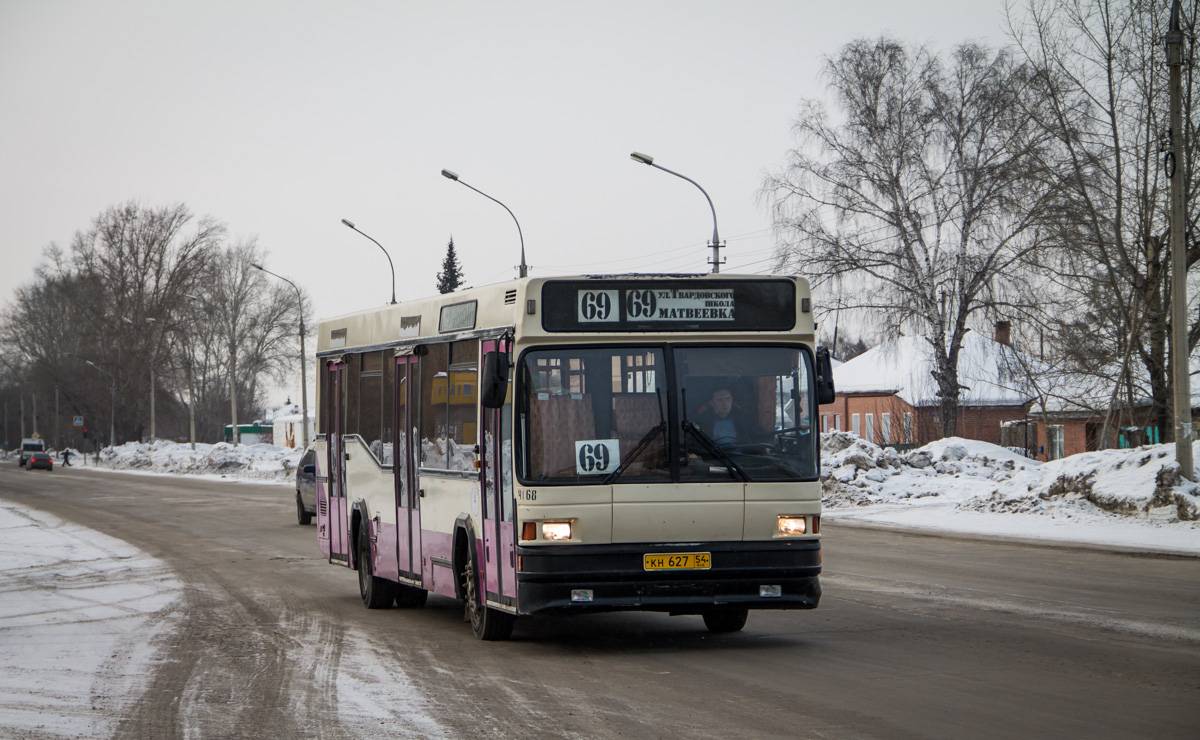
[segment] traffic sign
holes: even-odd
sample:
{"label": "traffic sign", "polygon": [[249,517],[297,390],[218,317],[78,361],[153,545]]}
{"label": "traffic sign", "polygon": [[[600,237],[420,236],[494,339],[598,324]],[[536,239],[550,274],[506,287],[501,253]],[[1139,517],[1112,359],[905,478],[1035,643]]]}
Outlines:
{"label": "traffic sign", "polygon": [[84,422],[82,416],[73,416],[73,426],[78,427],[82,427]]}

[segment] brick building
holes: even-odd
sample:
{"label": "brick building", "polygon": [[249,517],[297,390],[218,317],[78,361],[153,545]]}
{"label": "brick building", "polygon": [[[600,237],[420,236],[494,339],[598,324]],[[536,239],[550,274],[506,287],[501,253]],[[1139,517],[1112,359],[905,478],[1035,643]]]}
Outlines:
{"label": "brick building", "polygon": [[[835,368],[834,375],[838,396],[834,403],[820,408],[822,431],[837,429],[854,433],[877,444],[904,447],[919,446],[942,437],[941,408],[932,374],[934,365],[930,348],[923,338],[904,336],[875,348]],[[965,337],[959,360],[959,382],[962,387],[959,403],[957,436],[1000,444],[1006,423],[1026,421],[1034,394],[1026,381],[1028,364],[1010,345],[1008,324],[1001,321],[993,339],[971,331]]]}

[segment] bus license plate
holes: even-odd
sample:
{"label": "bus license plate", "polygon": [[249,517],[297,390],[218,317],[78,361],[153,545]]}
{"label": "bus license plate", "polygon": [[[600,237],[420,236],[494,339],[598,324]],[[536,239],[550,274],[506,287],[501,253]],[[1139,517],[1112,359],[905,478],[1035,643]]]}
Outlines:
{"label": "bus license plate", "polygon": [[671,570],[711,569],[711,554],[706,552],[697,553],[658,553],[644,554],[644,570],[648,571]]}

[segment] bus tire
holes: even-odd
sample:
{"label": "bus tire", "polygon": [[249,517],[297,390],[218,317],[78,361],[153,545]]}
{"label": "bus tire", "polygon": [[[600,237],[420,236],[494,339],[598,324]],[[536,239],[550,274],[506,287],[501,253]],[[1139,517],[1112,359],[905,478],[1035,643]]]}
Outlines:
{"label": "bus tire", "polygon": [[368,532],[368,528],[365,524],[359,527],[358,540],[358,569],[360,593],[363,603],[368,609],[390,608],[396,597],[395,592],[395,584],[388,580],[376,577],[371,572],[370,566],[371,560]]}
{"label": "bus tire", "polygon": [[302,526],[307,526],[311,524],[312,520],[312,515],[305,509],[301,495],[299,491],[297,491],[297,516],[298,524]]}
{"label": "bus tire", "polygon": [[465,596],[466,608],[475,635],[480,639],[488,641],[506,640],[511,636],[515,620],[514,615],[499,611],[489,607],[483,602],[483,595],[478,586],[476,557],[472,546],[469,560],[463,571],[463,592]]}
{"label": "bus tire", "polygon": [[396,596],[395,598],[396,604],[399,608],[420,608],[425,606],[428,596],[427,590],[404,584],[395,584]]}
{"label": "bus tire", "polygon": [[749,608],[742,608],[712,610],[704,612],[702,616],[706,626],[712,633],[730,633],[742,630],[747,622]]}

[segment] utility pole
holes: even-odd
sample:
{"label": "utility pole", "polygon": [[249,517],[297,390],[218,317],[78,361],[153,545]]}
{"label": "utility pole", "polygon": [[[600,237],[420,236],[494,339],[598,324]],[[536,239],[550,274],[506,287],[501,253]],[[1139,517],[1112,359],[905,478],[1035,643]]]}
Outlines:
{"label": "utility pole", "polygon": [[1172,265],[1171,274],[1171,367],[1173,382],[1176,453],[1182,476],[1194,482],[1192,446],[1192,429],[1187,312],[1185,235],[1186,225],[1184,183],[1186,164],[1184,160],[1182,108],[1182,48],[1184,35],[1181,28],[1181,0],[1173,0],[1169,28],[1165,38],[1169,76],[1170,114],[1170,149],[1165,158],[1166,174],[1170,182],[1170,240]]}

